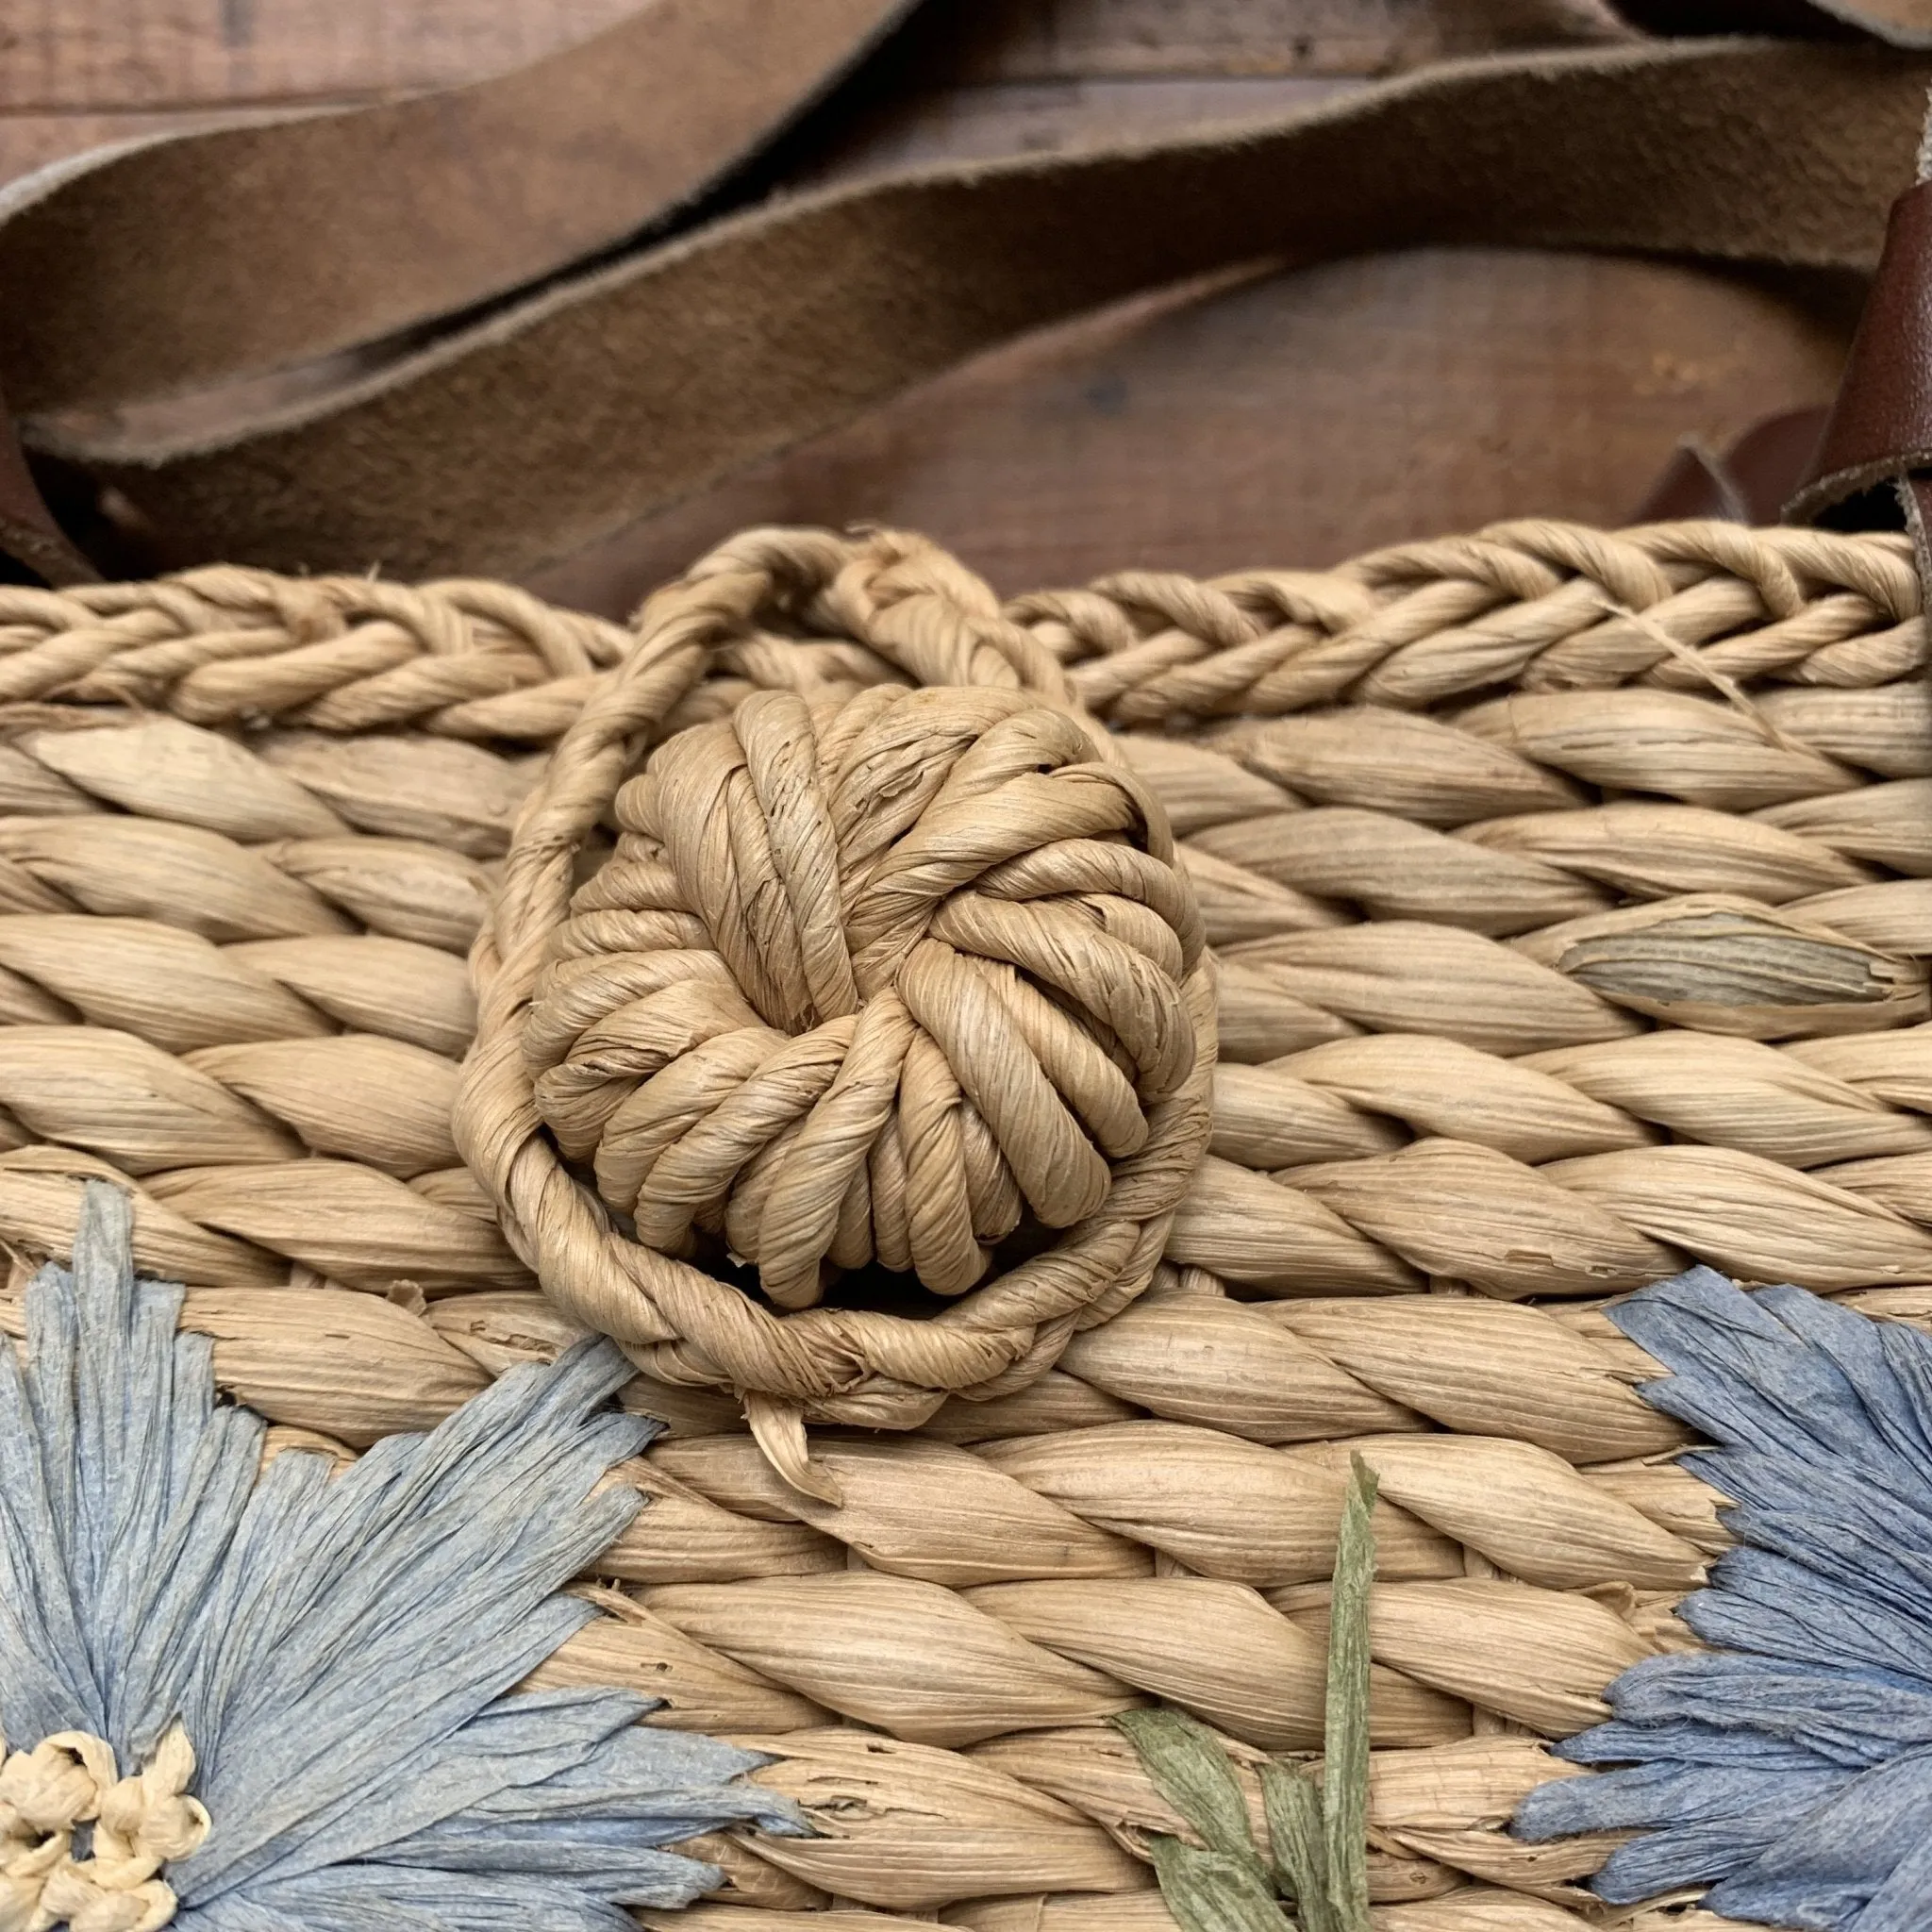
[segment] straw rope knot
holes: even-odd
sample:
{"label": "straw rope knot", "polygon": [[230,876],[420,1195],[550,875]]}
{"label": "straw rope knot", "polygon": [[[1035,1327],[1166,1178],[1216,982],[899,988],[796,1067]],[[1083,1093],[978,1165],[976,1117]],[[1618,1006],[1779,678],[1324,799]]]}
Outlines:
{"label": "straw rope knot", "polygon": [[[122,1778],[112,1747],[97,1736],[76,1731],[54,1734],[28,1750],[7,1754],[0,1739],[0,1932],[42,1932],[65,1923],[75,1932],[157,1932],[175,1918],[177,1903],[174,1890],[157,1875],[166,1863],[185,1857],[201,1846],[210,1826],[207,1809],[185,1792],[196,1766],[192,1748],[178,1723],[165,1734],[144,1770]],[[75,1834],[92,1824],[89,1857],[74,1857]]]}
{"label": "straw rope knot", "polygon": [[[876,686],[838,704],[773,690],[669,739],[614,792],[615,851],[573,896],[528,1008],[521,1044],[537,1112],[565,1158],[590,1172],[604,1206],[629,1219],[635,1243],[610,1234],[671,1333],[630,1319],[620,1339],[657,1345],[660,1371],[828,1412],[918,1419],[948,1392],[1043,1372],[1082,1318],[1108,1314],[1146,1285],[1171,1213],[1202,1150],[1214,1043],[1202,924],[1162,810],[1096,729],[1069,709],[1015,689]],[[843,1274],[875,1263],[953,1303],[948,1321],[819,1306]],[[580,1313],[611,1315],[553,1202],[553,1224],[527,1230],[548,1286]],[[716,1275],[664,1265],[669,1257],[755,1264],[766,1302],[819,1324],[800,1328]]]}

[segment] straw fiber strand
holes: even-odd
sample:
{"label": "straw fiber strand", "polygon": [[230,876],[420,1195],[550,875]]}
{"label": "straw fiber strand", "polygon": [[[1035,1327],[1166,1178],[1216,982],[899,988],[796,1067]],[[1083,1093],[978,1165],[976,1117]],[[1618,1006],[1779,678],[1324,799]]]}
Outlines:
{"label": "straw fiber strand", "polygon": [[[579,1586],[601,1611],[535,1678],[665,1695],[669,1718],[755,1742],[823,1836],[706,1841],[728,1876],[693,1932],[947,1923],[994,1932],[1165,1928],[1147,1836],[1181,1829],[1107,1715],[1164,1699],[1213,1724],[1237,1757],[1318,1750],[1328,1577],[1351,1450],[1377,1471],[1371,1878],[1379,1932],[1554,1932],[1581,1925],[1607,1839],[1524,1845],[1504,1827],[1624,1668],[1690,1641],[1674,1608],[1727,1544],[1719,1495],[1675,1462],[1687,1432],[1634,1392],[1655,1367],[1597,1305],[1697,1259],[1748,1279],[1791,1278],[1882,1318],[1932,1323],[1931,735],[1918,588],[1901,540],[1686,524],[1609,534],[1540,523],[1400,548],[1327,572],[1121,577],[1006,603],[930,544],[893,533],[747,532],[655,597],[632,636],[491,587],[295,583],[236,571],[0,601],[0,1236],[25,1261],[66,1246],[86,1174],[129,1187],[141,1265],[189,1283],[183,1324],[211,1337],[218,1380],[293,1441],[348,1457],[602,1327],[637,1366],[619,1400],[671,1428],[611,1477],[651,1504]],[[1078,1292],[991,1257],[1020,1200],[1075,1221]],[[923,1288],[924,1320],[846,1305],[839,1280],[869,1254]],[[776,1311],[689,1259],[720,1247],[765,1269],[800,1306]],[[784,1159],[829,1095],[809,1162]]]}
{"label": "straw fiber strand", "polygon": [[625,633],[604,621],[551,608],[508,585],[465,579],[408,588],[373,577],[294,578],[219,565],[152,582],[73,586],[57,591],[0,586],[0,703],[55,698],[159,708],[198,724],[232,724],[274,716],[333,732],[371,731],[408,724],[458,737],[542,738],[551,734],[557,693],[520,714],[521,694],[560,682],[574,689],[624,654]]}
{"label": "straw fiber strand", "polygon": [[[347,740],[269,727],[240,735],[139,711],[31,704],[0,714],[0,1000],[14,1024],[0,1033],[0,1137],[34,1164],[15,1171],[0,1217],[10,1237],[58,1248],[78,1188],[56,1179],[55,1147],[143,1181],[140,1259],[212,1288],[306,1274],[379,1290],[403,1277],[429,1290],[526,1280],[461,1166],[450,1131],[458,1056],[472,1036],[475,1009],[461,954],[475,935],[514,809],[532,777],[525,758],[411,733]],[[153,1245],[157,1226],[184,1224],[204,1233],[165,1256]]]}

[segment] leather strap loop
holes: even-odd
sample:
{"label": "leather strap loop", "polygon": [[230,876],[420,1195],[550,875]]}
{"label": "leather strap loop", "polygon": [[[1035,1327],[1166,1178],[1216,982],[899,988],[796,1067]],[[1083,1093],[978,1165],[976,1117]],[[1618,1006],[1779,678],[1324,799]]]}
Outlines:
{"label": "leather strap loop", "polygon": [[30,175],[0,192],[0,365],[13,407],[25,417],[66,408],[107,409],[313,359],[456,315],[662,225],[783,129],[908,11],[911,0],[656,0],[600,35],[501,77],[402,101],[103,149]]}
{"label": "leather strap loop", "polygon": [[1711,518],[1754,525],[1776,524],[1787,501],[1809,471],[1829,411],[1812,406],[1774,413],[1753,424],[1722,455],[1691,440],[1681,444],[1632,519],[1636,524]]}

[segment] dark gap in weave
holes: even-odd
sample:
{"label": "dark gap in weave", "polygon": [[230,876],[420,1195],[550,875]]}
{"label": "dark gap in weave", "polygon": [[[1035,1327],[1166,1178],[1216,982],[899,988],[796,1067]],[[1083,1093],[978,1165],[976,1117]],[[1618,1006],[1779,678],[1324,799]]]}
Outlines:
{"label": "dark gap in weave", "polygon": [[[875,1262],[839,1274],[826,1285],[819,1307],[885,1314],[914,1321],[931,1320],[955,1304],[957,1298],[935,1295],[909,1271],[894,1271]],[[1047,1250],[1060,1236],[1028,1215],[993,1251],[991,1261],[975,1288]],[[722,1245],[707,1241],[691,1261],[706,1273],[731,1285],[761,1306],[771,1307],[755,1265],[732,1260]]]}

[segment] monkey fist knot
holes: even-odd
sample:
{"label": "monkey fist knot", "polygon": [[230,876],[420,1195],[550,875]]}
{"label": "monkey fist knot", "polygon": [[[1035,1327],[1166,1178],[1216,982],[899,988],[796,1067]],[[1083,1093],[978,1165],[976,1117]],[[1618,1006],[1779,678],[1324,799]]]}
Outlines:
{"label": "monkey fist knot", "polygon": [[525,1038],[540,1113],[567,1158],[593,1172],[597,1192],[652,1249],[755,1263],[765,1296],[783,1310],[810,1307],[841,1273],[876,1262],[953,1298],[986,1277],[997,1246],[1030,1222],[1081,1279],[1080,1303],[1139,1291],[1206,1133],[1203,1086],[1215,1048],[1200,920],[1162,812],[1092,727],[1011,690],[875,688],[839,705],[769,691],[663,742],[615,796],[616,847],[575,894],[539,986]]}

